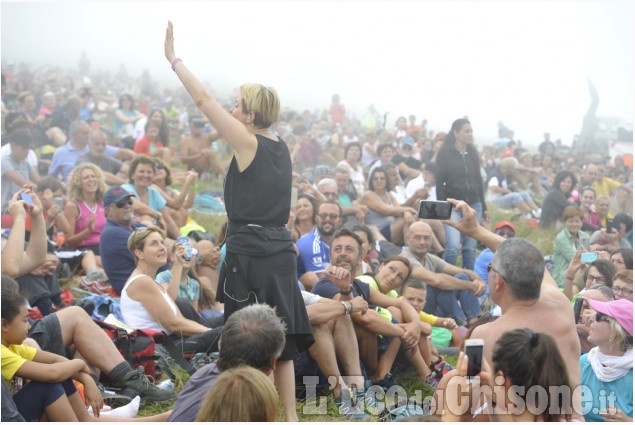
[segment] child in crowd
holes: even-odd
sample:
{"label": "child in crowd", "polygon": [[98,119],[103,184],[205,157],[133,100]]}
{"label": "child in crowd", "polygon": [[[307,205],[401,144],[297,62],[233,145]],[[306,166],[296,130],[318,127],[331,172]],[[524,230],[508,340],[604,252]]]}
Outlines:
{"label": "child in crowd", "polygon": [[401,297],[407,301],[418,313],[421,321],[422,332],[430,336],[426,339],[421,337],[419,347],[422,355],[426,363],[430,365],[430,369],[434,377],[439,381],[443,375],[445,370],[450,370],[453,368],[448,365],[443,357],[438,354],[437,347],[441,347],[458,346],[465,334],[465,328],[458,328],[454,319],[438,317],[424,312],[423,309],[426,303],[427,289],[425,283],[419,280],[410,278],[404,283],[401,292]]}
{"label": "child in crowd", "polygon": [[[29,329],[28,315],[24,296],[3,287],[1,291],[2,312],[1,310],[2,376],[11,391],[18,410],[27,421],[39,421],[44,414],[49,421],[94,421],[95,417],[89,415],[71,379],[75,379],[84,385],[84,393],[97,418],[103,405],[102,397],[90,374],[89,368],[83,360],[79,359],[68,360],[58,355],[36,349],[23,344]],[[25,380],[31,381],[25,384]]]}

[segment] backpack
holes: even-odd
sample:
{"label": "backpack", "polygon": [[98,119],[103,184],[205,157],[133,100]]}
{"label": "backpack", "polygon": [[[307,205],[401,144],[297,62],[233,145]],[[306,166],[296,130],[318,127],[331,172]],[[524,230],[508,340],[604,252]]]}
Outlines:
{"label": "backpack", "polygon": [[93,319],[96,324],[102,328],[111,339],[125,360],[135,369],[141,365],[144,369],[144,374],[153,378],[155,377],[155,362],[158,358],[155,354],[155,338],[163,339],[163,333],[150,330],[142,330],[136,329],[133,333],[128,333],[125,329],[111,325],[100,320]]}

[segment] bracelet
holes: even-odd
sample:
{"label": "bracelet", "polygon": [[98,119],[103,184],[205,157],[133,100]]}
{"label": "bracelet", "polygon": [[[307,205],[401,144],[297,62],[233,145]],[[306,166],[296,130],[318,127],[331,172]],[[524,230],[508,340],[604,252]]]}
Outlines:
{"label": "bracelet", "polygon": [[199,188],[199,185],[197,184],[192,184],[188,186],[190,187],[189,188],[194,190]]}
{"label": "bracelet", "polygon": [[351,304],[344,301],[340,301],[341,303],[344,307],[344,315],[350,315],[352,311],[352,306]]}
{"label": "bracelet", "polygon": [[181,58],[176,57],[171,63],[171,68],[174,72],[175,71],[175,67],[177,63],[182,62]]}
{"label": "bracelet", "polygon": [[352,288],[348,288],[350,289],[347,291],[340,291],[340,294],[343,295],[350,295],[352,292]]}

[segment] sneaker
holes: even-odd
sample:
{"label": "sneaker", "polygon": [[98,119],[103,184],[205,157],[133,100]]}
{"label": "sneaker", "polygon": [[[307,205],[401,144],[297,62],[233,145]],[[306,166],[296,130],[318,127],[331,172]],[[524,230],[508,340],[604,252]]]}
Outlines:
{"label": "sneaker", "polygon": [[386,390],[396,385],[396,381],[391,373],[387,373],[382,379],[373,382],[373,385],[377,385],[380,386]]}
{"label": "sneaker", "polygon": [[349,421],[354,421],[356,422],[370,420],[370,416],[364,412],[363,406],[356,401],[358,400],[353,393],[349,388],[348,392],[348,396],[343,397],[343,393],[340,397],[335,397],[335,402],[338,407],[339,414]]}
{"label": "sneaker", "polygon": [[424,379],[423,383],[427,385],[432,388],[433,392],[437,388],[439,381],[432,373],[431,375],[430,375]]}
{"label": "sneaker", "polygon": [[443,376],[449,371],[454,370],[454,369],[451,365],[447,363],[443,357],[440,357],[438,360],[430,365],[431,375],[439,382]]}
{"label": "sneaker", "polygon": [[134,370],[125,375],[125,377],[116,384],[129,392],[132,391],[136,392],[142,399],[157,402],[161,402],[175,399],[176,395],[173,391],[164,390],[152,384],[142,372],[138,370]]}
{"label": "sneaker", "polygon": [[381,403],[376,396],[376,392],[372,391],[358,391],[356,395],[357,401],[357,405],[361,406],[363,410],[367,411],[374,415],[378,415],[382,412],[378,412]]}

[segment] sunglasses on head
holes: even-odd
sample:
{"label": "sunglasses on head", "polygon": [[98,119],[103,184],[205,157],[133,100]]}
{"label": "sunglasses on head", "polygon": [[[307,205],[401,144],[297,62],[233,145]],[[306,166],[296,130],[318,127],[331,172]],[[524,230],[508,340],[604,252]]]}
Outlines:
{"label": "sunglasses on head", "polygon": [[125,199],[119,201],[115,204],[117,208],[122,208],[126,205],[132,205],[133,203],[132,199],[129,197]]}

